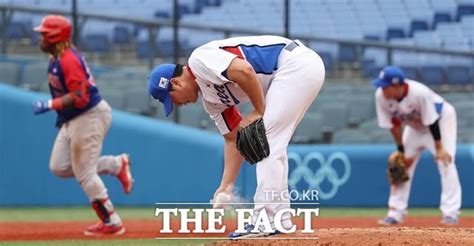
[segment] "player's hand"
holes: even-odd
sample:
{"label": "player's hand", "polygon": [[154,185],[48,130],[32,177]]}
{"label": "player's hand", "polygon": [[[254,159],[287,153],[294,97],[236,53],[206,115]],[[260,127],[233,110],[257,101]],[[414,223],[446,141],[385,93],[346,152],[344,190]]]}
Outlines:
{"label": "player's hand", "polygon": [[220,208],[224,208],[226,204],[224,203],[229,203],[231,199],[232,189],[232,185],[227,186],[229,187],[224,187],[220,186],[216,191],[214,194],[213,199],[210,201],[213,206],[214,209]]}
{"label": "player's hand", "polygon": [[435,159],[435,161],[444,163],[446,165],[450,163],[451,163],[452,159],[451,155],[443,148],[441,148],[436,150]]}
{"label": "player's hand", "polygon": [[35,101],[33,104],[33,111],[35,115],[41,114],[46,112],[50,110],[50,109],[48,105],[48,101]]}
{"label": "player's hand", "polygon": [[258,119],[263,117],[264,116],[256,111],[253,111],[250,113],[245,117],[241,120],[240,125],[239,123],[240,128],[243,128],[247,126],[251,123]]}

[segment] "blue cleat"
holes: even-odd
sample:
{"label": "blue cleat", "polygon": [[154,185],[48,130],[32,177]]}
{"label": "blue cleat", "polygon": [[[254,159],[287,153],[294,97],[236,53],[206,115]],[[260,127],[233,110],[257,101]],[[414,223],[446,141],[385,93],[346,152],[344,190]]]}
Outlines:
{"label": "blue cleat", "polygon": [[244,228],[246,231],[242,233],[240,232],[235,232],[235,231],[229,234],[229,239],[231,240],[246,239],[250,238],[263,237],[276,235],[281,233],[280,231],[276,230],[270,233],[266,233],[260,230],[257,231],[259,232],[252,232],[253,229],[254,231],[255,226],[251,224],[246,224],[245,223]]}
{"label": "blue cleat", "polygon": [[400,224],[401,222],[392,217],[386,217],[380,220],[378,220],[378,224],[380,225],[384,225],[387,226]]}
{"label": "blue cleat", "polygon": [[457,225],[458,223],[458,218],[454,216],[444,216],[441,221],[440,223],[446,225]]}

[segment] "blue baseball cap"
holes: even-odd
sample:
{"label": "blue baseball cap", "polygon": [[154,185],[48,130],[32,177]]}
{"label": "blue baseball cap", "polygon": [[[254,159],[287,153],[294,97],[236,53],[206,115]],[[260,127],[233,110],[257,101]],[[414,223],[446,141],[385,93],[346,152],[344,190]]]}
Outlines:
{"label": "blue baseball cap", "polygon": [[170,95],[171,82],[176,66],[175,64],[161,64],[154,69],[150,74],[148,78],[148,91],[152,98],[158,100],[163,103],[166,116],[168,117],[173,110],[173,103],[172,99]]}
{"label": "blue baseball cap", "polygon": [[393,66],[387,66],[380,72],[378,78],[372,81],[373,86],[377,88],[380,87],[385,88],[392,85],[399,85],[404,84],[404,82],[405,76],[403,72],[400,68]]}

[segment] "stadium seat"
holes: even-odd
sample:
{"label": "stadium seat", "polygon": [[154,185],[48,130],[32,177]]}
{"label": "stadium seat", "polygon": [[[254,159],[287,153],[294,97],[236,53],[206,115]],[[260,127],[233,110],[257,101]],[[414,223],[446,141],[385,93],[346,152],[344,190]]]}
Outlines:
{"label": "stadium seat", "polygon": [[394,38],[404,38],[406,36],[404,30],[402,28],[392,27],[390,28],[388,28],[386,32],[386,40],[388,41]]}
{"label": "stadium seat", "polygon": [[100,93],[103,98],[108,102],[113,109],[115,109],[124,110],[125,106],[125,102],[124,95],[122,89],[114,89],[108,88],[110,89],[101,89]]}
{"label": "stadium seat", "polygon": [[448,66],[446,70],[446,72],[447,80],[451,83],[457,85],[465,85],[472,84],[474,80],[473,75],[472,77],[471,69],[467,66]]}
{"label": "stadium seat", "polygon": [[323,61],[325,68],[326,71],[332,71],[333,69],[333,59],[330,53],[322,51],[318,53],[321,58]]}
{"label": "stadium seat", "polygon": [[23,70],[20,83],[23,88],[31,90],[38,91],[40,90],[42,85],[44,84],[48,84],[48,80],[47,73],[48,64],[43,62],[38,63],[26,64]]}
{"label": "stadium seat", "polygon": [[372,143],[372,141],[371,137],[367,134],[357,129],[341,129],[343,130],[336,131],[333,136],[332,139],[331,143],[336,144],[355,144]]}
{"label": "stadium seat", "polygon": [[124,109],[129,112],[140,114],[146,114],[150,111],[149,104],[149,96],[146,90],[144,89],[135,89],[131,90],[127,89],[127,91],[124,95],[124,102],[125,104]]}
{"label": "stadium seat", "polygon": [[437,66],[431,65],[433,66],[421,66],[420,72],[421,82],[432,85],[441,85],[445,83],[446,79],[445,80],[445,75],[442,67],[441,66]]}
{"label": "stadium seat", "polygon": [[449,13],[443,12],[436,12],[434,16],[433,25],[434,28],[436,28],[439,23],[443,23],[450,22],[452,21],[451,16]]}
{"label": "stadium seat", "polygon": [[16,63],[8,62],[4,62],[0,61],[0,75],[1,73],[0,82],[1,82],[13,85],[17,85],[19,80],[20,72],[20,65]]}
{"label": "stadium seat", "polygon": [[17,22],[13,21],[7,26],[5,34],[8,39],[14,39],[12,40],[18,39],[27,38],[29,33],[30,32],[26,30],[32,25],[22,22]]}
{"label": "stadium seat", "polygon": [[115,26],[113,30],[112,41],[115,44],[127,44],[131,43],[131,35],[130,30],[128,27],[124,26]]}
{"label": "stadium seat", "polygon": [[336,103],[321,104],[320,103],[321,113],[324,117],[322,119],[322,127],[330,131],[335,132],[335,131],[343,128],[346,127],[348,119],[348,108],[346,104],[344,103],[338,103],[334,102]]}
{"label": "stadium seat", "polygon": [[419,79],[419,72],[417,67],[415,66],[400,66],[404,73],[406,78],[409,79],[418,81]]}
{"label": "stadium seat", "polygon": [[373,117],[375,112],[374,100],[373,97],[356,97],[354,98],[348,98],[349,115],[348,124],[352,126],[357,126],[363,122],[364,121],[369,119]]}
{"label": "stadium seat", "polygon": [[180,119],[179,123],[182,124],[198,128],[203,129],[208,126],[207,125],[207,121],[203,118],[207,117],[207,113],[203,110],[202,105],[198,99],[198,103],[186,105],[178,108],[176,112],[179,112],[179,119]]}
{"label": "stadium seat", "polygon": [[83,39],[82,43],[87,51],[98,53],[107,53],[109,50],[109,41],[107,35],[103,34],[87,34]]}
{"label": "stadium seat", "polygon": [[389,129],[383,129],[377,126],[377,128],[369,129],[367,129],[366,134],[369,135],[372,143],[393,143],[393,141],[394,141]]}
{"label": "stadium seat", "polygon": [[307,113],[302,120],[298,126],[292,138],[292,143],[303,144],[307,144],[321,142],[321,117],[319,114],[315,114]]}
{"label": "stadium seat", "polygon": [[417,31],[424,30],[428,30],[429,28],[428,23],[426,21],[422,20],[413,20],[411,23],[409,36],[411,37]]}
{"label": "stadium seat", "polygon": [[459,4],[457,8],[456,21],[460,21],[463,16],[472,15],[474,15],[474,3],[470,3],[472,4]]}
{"label": "stadium seat", "polygon": [[457,5],[456,0],[431,0],[431,5],[435,13],[445,13],[449,15],[450,16],[450,20],[454,20],[456,16],[456,11]]}

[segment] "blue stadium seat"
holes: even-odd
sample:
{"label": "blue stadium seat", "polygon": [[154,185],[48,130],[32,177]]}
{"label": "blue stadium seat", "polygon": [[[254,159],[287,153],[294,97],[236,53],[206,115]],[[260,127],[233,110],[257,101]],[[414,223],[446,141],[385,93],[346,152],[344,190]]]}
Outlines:
{"label": "blue stadium seat", "polygon": [[474,80],[474,78],[472,75],[470,68],[467,66],[448,66],[446,72],[447,78],[450,83],[457,85],[465,85],[472,84]]}
{"label": "blue stadium seat", "polygon": [[321,115],[312,113],[306,113],[302,120],[296,129],[294,134],[292,138],[292,143],[307,144],[321,142],[322,137],[321,134],[321,126],[322,122]]}
{"label": "blue stadium seat", "polygon": [[319,107],[321,112],[324,117],[322,119],[322,127],[329,130],[333,132],[342,128],[346,127],[348,119],[348,108],[345,103],[341,103],[333,102],[335,103],[320,104]]}
{"label": "blue stadium seat", "polygon": [[410,33],[409,36],[411,37],[417,31],[424,30],[428,30],[429,28],[429,26],[427,22],[423,20],[413,20],[411,23],[410,29]]}
{"label": "blue stadium seat", "polygon": [[115,26],[113,30],[112,40],[114,44],[127,44],[131,43],[131,35],[130,30],[128,27],[124,26]]}
{"label": "blue stadium seat", "polygon": [[440,85],[444,84],[446,80],[445,78],[445,74],[443,70],[443,68],[444,67],[431,65],[432,66],[421,66],[420,72],[421,82],[432,85]]}
{"label": "blue stadium seat", "polygon": [[98,53],[107,53],[109,50],[109,46],[110,44],[107,35],[103,34],[88,34],[83,38],[82,43],[87,51]]}
{"label": "blue stadium seat", "polygon": [[435,13],[445,13],[449,14],[450,18],[450,20],[454,20],[456,16],[456,11],[457,5],[456,0],[431,0],[431,5]]}
{"label": "blue stadium seat", "polygon": [[392,27],[391,27],[387,29],[386,34],[386,40],[388,41],[395,38],[402,38],[406,37],[405,32],[402,28]]}
{"label": "blue stadium seat", "polygon": [[131,90],[129,88],[125,94],[124,92],[124,99],[125,105],[124,109],[129,112],[140,114],[146,114],[148,113],[150,109],[149,105],[150,101],[149,96],[145,88],[140,89],[139,85],[136,88]]}
{"label": "blue stadium seat", "polygon": [[374,98],[372,97],[354,97],[352,98],[348,98],[349,116],[348,123],[351,125],[358,125],[362,123],[362,122],[371,118],[374,117],[375,111]]}
{"label": "blue stadium seat", "polygon": [[341,62],[355,62],[357,59],[358,61],[359,54],[357,46],[351,45],[341,44],[339,45],[338,56],[338,60]]}
{"label": "blue stadium seat", "polygon": [[31,24],[30,24],[23,22],[12,21],[7,27],[6,29],[6,33],[5,34],[8,39],[19,39],[26,38],[30,35],[27,34],[31,33],[27,30],[30,28]]}
{"label": "blue stadium seat", "polygon": [[417,67],[415,66],[400,66],[404,73],[406,78],[409,79],[418,81],[419,79],[419,71]]}
{"label": "blue stadium seat", "polygon": [[117,109],[122,110],[125,108],[125,103],[123,90],[121,89],[110,88],[106,89],[101,89],[100,93],[103,98],[108,102],[113,109]]}
{"label": "blue stadium seat", "polygon": [[451,22],[452,21],[451,16],[449,13],[443,12],[436,12],[434,16],[433,25],[434,28],[436,28],[439,23]]}
{"label": "blue stadium seat", "polygon": [[9,84],[13,85],[17,85],[19,80],[20,74],[20,70],[21,68],[19,64],[10,62],[6,62],[0,61],[0,72],[1,76],[0,78],[0,82]]}
{"label": "blue stadium seat", "polygon": [[363,75],[366,77],[372,78],[378,75],[379,72],[381,67],[385,66],[387,63],[387,53],[385,49],[368,47],[369,48],[365,48],[362,63],[362,67]]}
{"label": "blue stadium seat", "polygon": [[334,64],[333,58],[329,52],[327,52],[321,51],[323,52],[318,52],[318,53],[322,60],[324,64],[326,72],[327,71],[332,71],[333,69]]}
{"label": "blue stadium seat", "polygon": [[456,21],[460,21],[463,16],[470,15],[474,15],[474,3],[470,4],[462,4],[458,5],[456,19]]}
{"label": "blue stadium seat", "polygon": [[342,130],[335,132],[332,138],[332,139],[331,143],[336,144],[355,144],[372,143],[372,140],[370,136],[364,132],[361,131],[357,129],[342,129]]}
{"label": "blue stadium seat", "polygon": [[43,84],[47,84],[48,82],[47,71],[48,64],[43,62],[38,62],[40,63],[36,63],[26,64],[23,69],[22,74],[20,81],[22,87],[30,90],[39,91],[42,85]]}

